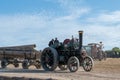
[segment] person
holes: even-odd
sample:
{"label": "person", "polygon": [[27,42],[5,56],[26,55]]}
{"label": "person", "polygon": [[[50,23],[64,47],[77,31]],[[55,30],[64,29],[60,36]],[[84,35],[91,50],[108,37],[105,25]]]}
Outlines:
{"label": "person", "polygon": [[56,36],[54,43],[59,43],[59,41]]}
{"label": "person", "polygon": [[103,48],[103,43],[101,41],[99,44],[99,49],[102,50]]}
{"label": "person", "polygon": [[54,41],[54,46],[57,48],[59,45],[59,39],[58,41],[57,36]]}
{"label": "person", "polygon": [[48,45],[51,46],[54,44],[54,39],[52,39],[49,43]]}
{"label": "person", "polygon": [[102,42],[99,42],[98,53],[98,59],[101,61],[103,57],[103,46]]}

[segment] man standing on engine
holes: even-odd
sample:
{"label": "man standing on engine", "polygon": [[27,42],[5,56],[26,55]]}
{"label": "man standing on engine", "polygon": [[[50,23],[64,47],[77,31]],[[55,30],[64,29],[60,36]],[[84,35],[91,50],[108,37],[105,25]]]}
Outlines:
{"label": "man standing on engine", "polygon": [[54,47],[57,48],[58,48],[59,44],[59,41],[56,36],[54,43]]}
{"label": "man standing on engine", "polygon": [[59,43],[59,42],[56,36],[54,43],[60,44]]}
{"label": "man standing on engine", "polygon": [[99,47],[100,51],[101,50],[103,49],[103,45],[102,42],[100,42]]}
{"label": "man standing on engine", "polygon": [[48,45],[51,46],[53,46],[54,42],[54,39],[52,39],[49,43]]}

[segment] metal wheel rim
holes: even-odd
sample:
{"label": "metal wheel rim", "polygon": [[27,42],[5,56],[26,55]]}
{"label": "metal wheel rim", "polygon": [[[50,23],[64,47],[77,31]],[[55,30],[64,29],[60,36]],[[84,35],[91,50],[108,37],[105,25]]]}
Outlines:
{"label": "metal wheel rim", "polygon": [[53,57],[53,53],[52,55],[51,50],[47,50],[43,53],[42,57],[43,61],[44,59],[43,64],[49,68],[52,68],[53,62],[54,62]]}
{"label": "metal wheel rim", "polygon": [[28,69],[29,65],[29,62],[28,61],[24,61],[22,64],[23,69]]}
{"label": "metal wheel rim", "polygon": [[43,68],[44,69],[48,71],[52,71],[56,69],[58,65],[58,53],[57,52],[54,48],[48,47],[44,49],[41,56],[41,64]]}
{"label": "metal wheel rim", "polygon": [[79,64],[79,59],[78,61],[77,57],[71,57],[68,62],[68,67],[71,72],[76,72],[78,70]]}
{"label": "metal wheel rim", "polygon": [[86,57],[83,62],[83,66],[84,70],[89,71],[92,69],[93,65],[93,60],[91,58],[87,57]]}
{"label": "metal wheel rim", "polygon": [[6,68],[7,64],[7,62],[8,61],[5,60],[1,61],[1,66],[2,68]]}

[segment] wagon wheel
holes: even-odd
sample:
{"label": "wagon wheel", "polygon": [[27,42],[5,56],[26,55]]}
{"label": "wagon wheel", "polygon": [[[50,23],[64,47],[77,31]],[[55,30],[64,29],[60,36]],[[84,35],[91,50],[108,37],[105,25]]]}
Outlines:
{"label": "wagon wheel", "polygon": [[84,58],[83,61],[83,69],[88,72],[91,71],[94,65],[93,63],[93,59],[90,57],[88,56]]}
{"label": "wagon wheel", "polygon": [[40,69],[41,67],[41,65],[39,64],[34,66],[37,68],[35,69]]}
{"label": "wagon wheel", "polygon": [[17,59],[15,59],[14,62],[13,66],[14,64],[14,67],[19,67],[19,63]]}
{"label": "wagon wheel", "polygon": [[76,72],[78,70],[79,66],[79,61],[77,57],[70,57],[68,61],[68,67],[71,73],[72,72]]}
{"label": "wagon wheel", "polygon": [[1,62],[1,66],[2,68],[6,68],[7,64],[8,64],[7,60],[3,59]]}
{"label": "wagon wheel", "polygon": [[102,59],[102,52],[100,50],[98,53],[98,58],[100,62]]}
{"label": "wagon wheel", "polygon": [[56,50],[54,48],[48,47],[49,48],[45,48],[42,53],[41,56],[41,64],[44,70],[49,71],[53,71],[57,68],[58,64],[58,54]]}
{"label": "wagon wheel", "polygon": [[13,65],[15,66],[13,67],[19,67],[19,64],[17,63]]}
{"label": "wagon wheel", "polygon": [[67,65],[58,65],[58,66],[60,69],[61,70],[67,70]]}
{"label": "wagon wheel", "polygon": [[36,61],[35,67],[38,69],[42,68],[41,67],[41,65],[40,61]]}
{"label": "wagon wheel", "polygon": [[28,60],[24,60],[22,63],[22,68],[24,69],[28,69],[29,65],[29,64]]}

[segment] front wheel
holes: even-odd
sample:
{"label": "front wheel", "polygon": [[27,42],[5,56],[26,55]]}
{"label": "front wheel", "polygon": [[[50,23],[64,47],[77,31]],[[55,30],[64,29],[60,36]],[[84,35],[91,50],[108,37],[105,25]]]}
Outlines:
{"label": "front wheel", "polygon": [[79,61],[77,57],[73,56],[74,57],[70,57],[68,61],[68,67],[70,71],[71,72],[76,72],[78,70],[79,66]]}
{"label": "front wheel", "polygon": [[91,57],[88,56],[84,58],[83,61],[83,69],[88,72],[91,71],[94,65],[93,60]]}

